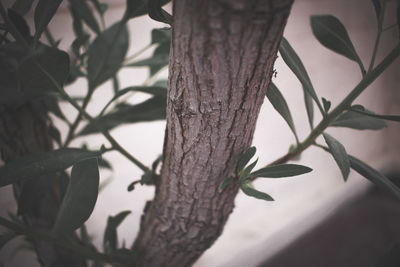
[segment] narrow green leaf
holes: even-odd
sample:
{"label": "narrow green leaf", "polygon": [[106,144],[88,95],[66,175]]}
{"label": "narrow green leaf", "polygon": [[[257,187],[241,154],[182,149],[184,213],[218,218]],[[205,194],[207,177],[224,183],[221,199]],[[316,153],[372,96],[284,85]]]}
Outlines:
{"label": "narrow green leaf", "polygon": [[375,10],[377,21],[379,21],[379,19],[381,11],[381,5],[380,0],[371,0]]}
{"label": "narrow green leaf", "polygon": [[313,130],[314,126],[314,121],[313,123],[314,115],[314,109],[313,102],[311,97],[307,91],[304,91],[304,99],[307,115],[309,123],[311,130]]}
{"label": "narrow green leaf", "polygon": [[294,124],[289,108],[285,99],[279,90],[273,82],[271,82],[267,91],[266,95],[269,100],[275,109],[284,119],[292,131],[296,139],[298,142],[298,138]]}
{"label": "narrow green leaf", "polygon": [[131,212],[132,211],[124,211],[114,216],[109,216],[107,221],[107,225],[104,233],[103,242],[103,246],[106,251],[106,248],[112,250],[109,252],[115,251],[118,247],[118,240],[117,229],[118,227],[123,221]]}
{"label": "narrow green leaf", "polygon": [[151,18],[157,21],[169,24],[171,25],[172,23],[172,16],[164,10],[163,10],[161,6],[163,1],[159,0],[148,0],[148,13]]}
{"label": "narrow green leaf", "polygon": [[353,111],[357,113],[375,118],[392,121],[395,121],[400,122],[400,115],[379,115],[367,110],[363,107],[359,105],[356,105],[351,107],[351,111]]}
{"label": "narrow green leaf", "polygon": [[346,29],[339,19],[331,15],[320,15],[318,16],[311,16],[311,27],[314,35],[320,43],[329,49],[346,57],[356,62],[360,65],[361,70],[365,73],[365,70],[361,61],[351,41]]}
{"label": "narrow green leaf", "polygon": [[54,225],[53,232],[57,235],[69,235],[83,224],[90,216],[94,208],[98,196],[99,178],[99,172],[96,158],[92,158],[80,162],[74,165],[72,169],[70,181],[68,185],[66,193],[64,197]]}
{"label": "narrow green leaf", "polygon": [[257,190],[255,189],[254,188],[250,182],[245,182],[240,185],[241,190],[247,195],[255,198],[267,201],[274,201],[274,199],[272,197],[265,193]]}
{"label": "narrow green leaf", "polygon": [[326,113],[328,113],[331,106],[331,102],[327,100],[323,97],[322,96],[322,101],[325,112]]}
{"label": "narrow green leaf", "polygon": [[323,112],[323,110],[313,86],[304,66],[297,54],[286,39],[283,37],[279,47],[279,51],[283,59],[287,65],[293,72],[302,84],[303,88],[312,98],[317,104],[321,112]]}
{"label": "narrow green leaf", "polygon": [[34,14],[34,19],[35,29],[36,31],[34,37],[35,40],[39,40],[40,37],[43,32],[53,17],[62,1],[63,0],[39,0],[38,4],[36,6]]}
{"label": "narrow green leaf", "polygon": [[256,160],[251,164],[241,171],[241,173],[239,179],[239,183],[244,183],[247,179],[251,177],[250,174],[251,172],[254,168],[258,161],[258,159]]}
{"label": "narrow green leaf", "polygon": [[339,127],[346,127],[354,129],[363,130],[379,130],[387,126],[385,122],[385,121],[382,120],[377,118],[374,118],[369,115],[360,114],[359,112],[351,111],[351,110],[343,113],[334,121],[330,124],[330,126]]}
{"label": "narrow green leaf", "polygon": [[87,2],[88,1],[76,0],[69,0],[70,3],[72,7],[79,16],[95,33],[99,34],[100,32],[100,28],[94,15],[92,11]]}
{"label": "narrow green leaf", "polygon": [[338,141],[327,133],[323,133],[323,136],[330,150],[330,152],[337,164],[343,176],[345,182],[346,181],[347,181],[349,173],[350,173],[350,162],[346,151],[343,145]]}
{"label": "narrow green leaf", "polygon": [[240,157],[237,163],[236,168],[236,172],[238,173],[243,170],[248,163],[255,154],[256,153],[256,149],[253,145],[252,147],[249,147]]}
{"label": "narrow green leaf", "polygon": [[0,233],[0,249],[4,248],[2,247],[4,246],[10,241],[16,237],[17,237],[17,234],[13,232],[8,231],[6,232]]}
{"label": "narrow green leaf", "polygon": [[51,174],[58,171],[61,171],[80,161],[96,157],[100,155],[100,151],[90,151],[72,148],[64,148],[47,152],[43,152],[33,153],[8,163],[0,168],[0,187],[17,182],[24,179],[33,178],[43,175]]}
{"label": "narrow green leaf", "polygon": [[[157,120],[161,120],[165,119],[166,113],[166,99],[163,97],[156,96],[136,105],[120,105],[115,108],[115,110],[97,119],[97,123],[102,126],[102,128],[106,130],[110,130],[114,128],[123,124],[129,123],[148,122]],[[95,124],[89,123],[78,135],[85,135],[99,132]]]}
{"label": "narrow green leaf", "polygon": [[26,15],[29,11],[31,8],[34,1],[35,0],[16,0],[12,6],[12,9],[16,11],[22,16]]}
{"label": "narrow green leaf", "polygon": [[171,42],[172,34],[172,29],[170,28],[155,28],[157,29],[153,29],[151,33],[151,43],[153,44],[158,43],[160,44],[165,43],[169,43]]}
{"label": "narrow green leaf", "polygon": [[7,9],[8,16],[12,22],[24,39],[30,42],[30,36],[31,36],[29,27],[24,18],[16,11],[12,9]]}
{"label": "narrow green leaf", "polygon": [[234,182],[235,178],[232,176],[231,176],[224,178],[224,179],[221,183],[218,189],[219,191],[220,192],[221,192],[227,187]]}
{"label": "narrow green leaf", "polygon": [[97,12],[101,15],[104,15],[105,11],[106,12],[108,8],[108,4],[106,3],[101,3],[97,0],[91,0],[91,1],[95,7]]}
{"label": "narrow green leaf", "polygon": [[93,90],[98,86],[110,78],[114,76],[121,67],[129,46],[129,37],[126,24],[120,22],[113,25],[100,34],[96,38],[90,46],[88,50],[88,63],[87,69],[90,89]]}
{"label": "narrow green leaf", "polygon": [[312,169],[308,167],[302,165],[292,164],[282,164],[280,165],[276,165],[263,168],[256,171],[250,174],[250,177],[255,177],[274,178],[278,178],[295,176],[307,173],[312,171]]}
{"label": "narrow green leaf", "polygon": [[[41,46],[36,52],[35,54],[25,59],[20,65],[17,71],[17,75],[20,83],[20,88],[24,93],[26,98],[31,99],[35,97],[58,93],[57,92],[57,88],[53,81],[55,81],[61,89],[68,76],[70,63],[68,54],[55,48],[45,46]],[[49,79],[49,74],[53,79]]]}
{"label": "narrow green leaf", "polygon": [[379,172],[360,160],[354,157],[349,155],[350,165],[351,163],[351,168],[358,172],[358,173],[366,178],[378,186],[384,189],[393,195],[400,200],[400,188],[398,187],[388,178]]}

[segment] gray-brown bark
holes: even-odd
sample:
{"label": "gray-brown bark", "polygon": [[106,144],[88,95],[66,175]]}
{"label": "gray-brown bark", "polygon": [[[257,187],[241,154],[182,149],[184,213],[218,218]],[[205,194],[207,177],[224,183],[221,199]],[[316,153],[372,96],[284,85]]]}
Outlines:
{"label": "gray-brown bark", "polygon": [[[44,112],[39,111],[30,104],[24,104],[18,107],[12,107],[0,106],[0,158],[6,163],[25,155],[35,152],[48,151],[53,149],[53,145],[48,133],[48,121]],[[18,202],[18,212],[22,217],[27,225],[34,227],[32,228],[48,231],[52,228],[57,212],[61,200],[62,184],[67,182],[63,176],[54,174],[46,176],[33,178],[14,185],[14,191],[16,199]],[[33,244],[39,260],[43,266],[72,267],[87,266],[84,260],[61,249],[48,242],[37,240],[33,240]]]}
{"label": "gray-brown bark", "polygon": [[292,0],[269,0],[262,1],[240,0],[175,0],[173,10],[173,37],[170,61],[170,71],[167,110],[167,131],[161,180],[157,187],[155,197],[142,218],[140,233],[134,245],[134,249],[138,256],[138,266],[191,266],[205,250],[210,247],[222,231],[225,223],[234,206],[234,199],[238,190],[237,186],[231,186],[222,192],[218,192],[218,186],[224,178],[234,174],[235,165],[241,153],[250,146],[257,119],[271,76],[279,42],[292,4]]}

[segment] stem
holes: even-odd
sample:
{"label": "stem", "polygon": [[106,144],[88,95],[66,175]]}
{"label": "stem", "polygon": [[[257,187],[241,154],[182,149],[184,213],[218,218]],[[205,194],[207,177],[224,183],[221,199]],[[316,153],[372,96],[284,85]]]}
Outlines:
{"label": "stem", "polygon": [[352,102],[380,75],[393,61],[399,57],[400,53],[400,42],[382,61],[376,68],[371,71],[369,71],[366,75],[360,82],[342,101],[339,105],[324,117],[320,123],[314,128],[306,139],[295,147],[292,151],[277,159],[266,166],[266,167],[274,165],[281,164],[285,163],[300,154],[311,145],[315,144],[316,139],[330,124],[330,123],[346,109],[351,106]]}
{"label": "stem", "polygon": [[132,55],[128,57],[123,61],[123,65],[125,65],[129,63],[129,61],[133,60],[134,59],[141,54],[147,50],[153,47],[158,46],[158,44],[156,43],[152,44],[150,44],[144,47]]}
{"label": "stem", "polygon": [[44,31],[45,36],[49,43],[52,47],[57,47],[57,43],[54,39],[54,38],[48,28],[46,26],[46,29]]}

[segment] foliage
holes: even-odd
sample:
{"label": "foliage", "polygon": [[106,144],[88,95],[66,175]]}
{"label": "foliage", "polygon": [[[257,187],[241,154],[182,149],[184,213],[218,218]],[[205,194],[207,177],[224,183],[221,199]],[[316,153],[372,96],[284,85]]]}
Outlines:
{"label": "foliage", "polygon": [[[61,141],[61,135],[49,116],[50,126],[49,133],[59,148],[53,151],[28,155],[0,167],[0,187],[41,176],[63,172],[66,168],[73,166],[66,191],[51,232],[30,228],[19,221],[4,218],[0,218],[0,223],[9,230],[0,235],[0,247],[18,235],[49,241],[95,262],[100,266],[104,262],[128,265],[134,260],[134,252],[121,247],[118,241],[117,228],[131,211],[124,211],[108,218],[107,225],[104,233],[103,252],[98,251],[91,242],[84,223],[89,217],[95,205],[99,189],[99,167],[111,167],[100,156],[110,151],[118,151],[144,172],[141,180],[132,182],[127,190],[132,191],[136,183],[152,185],[158,177],[157,169],[162,157],[155,160],[151,168],[146,166],[127,151],[110,135],[109,131],[121,125],[165,119],[167,91],[165,81],[157,80],[157,74],[168,65],[171,32],[170,28],[154,29],[151,34],[151,43],[136,54],[128,57],[129,39],[128,21],[145,14],[158,21],[171,24],[172,16],[160,7],[169,0],[127,0],[127,6],[123,18],[111,26],[106,26],[103,19],[108,5],[95,0],[87,1],[69,0],[69,7],[73,20],[74,40],[69,54],[59,49],[47,26],[56,13],[61,1],[39,0],[34,9],[34,35],[23,17],[32,7],[33,0],[19,0],[7,11],[0,2],[0,13],[4,22],[1,26],[0,55],[1,79],[0,104],[12,108],[35,102],[46,103],[45,113],[52,112],[69,126],[69,130],[65,139]],[[295,136],[296,143],[287,154],[262,168],[253,171],[259,159],[249,163],[256,153],[256,147],[245,148],[237,163],[235,175],[225,178],[218,189],[222,191],[231,186],[237,186],[248,196],[268,201],[274,201],[271,196],[254,188],[252,182],[258,178],[282,178],[305,174],[313,170],[307,166],[286,163],[294,159],[312,145],[320,147],[332,155],[346,182],[351,168],[400,199],[400,190],[386,177],[360,160],[347,154],[345,147],[336,139],[326,132],[328,127],[343,127],[361,130],[378,130],[386,127],[385,120],[400,121],[400,115],[378,115],[352,102],[400,55],[400,43],[379,63],[374,64],[381,36],[388,28],[383,27],[386,1],[372,1],[376,12],[378,31],[370,64],[366,70],[344,25],[333,15],[311,16],[311,29],[318,41],[327,48],[357,63],[361,70],[362,78],[356,87],[335,107],[331,107],[331,102],[324,98],[320,100],[302,61],[288,41],[284,37],[279,48],[280,55],[299,80],[303,88],[305,104],[311,131],[301,143],[288,104],[277,86],[271,82],[266,96],[276,110],[284,119]],[[86,110],[95,90],[107,80],[112,80],[114,85],[114,95],[97,116],[91,117]],[[150,76],[144,85],[119,89],[118,71],[124,68],[144,67],[149,67]],[[72,148],[69,143],[76,138],[88,134],[103,134],[111,146],[92,151],[85,148]],[[65,86],[74,82],[79,76],[88,80],[88,90],[83,99],[76,99],[65,90]],[[58,101],[67,101],[80,113],[73,122],[67,120],[58,106]],[[150,98],[134,106],[121,98],[133,92],[147,93]],[[138,55],[149,48],[155,48],[151,57],[141,60],[135,60]],[[80,229],[80,242],[72,241],[63,237]],[[322,120],[314,127],[314,102],[322,116]],[[317,144],[316,140],[322,134],[327,146]],[[78,127],[86,119],[86,123],[81,131],[77,132]]]}

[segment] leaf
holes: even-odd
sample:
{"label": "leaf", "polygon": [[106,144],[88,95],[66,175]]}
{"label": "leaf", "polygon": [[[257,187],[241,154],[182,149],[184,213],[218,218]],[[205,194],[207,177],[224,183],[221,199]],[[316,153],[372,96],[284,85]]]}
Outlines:
{"label": "leaf", "polygon": [[37,177],[43,175],[51,174],[58,171],[61,171],[80,161],[96,157],[97,157],[102,153],[99,151],[90,151],[72,148],[64,148],[47,152],[39,152],[30,154],[8,163],[0,168],[0,187],[20,181],[20,180]]}
{"label": "leaf", "polygon": [[339,127],[346,127],[354,129],[363,130],[378,130],[383,128],[387,126],[385,122],[386,121],[384,121],[380,119],[374,118],[368,115],[361,114],[357,112],[353,111],[346,111],[336,118],[336,120],[331,123],[330,126]]}
{"label": "leaf", "polygon": [[12,9],[8,9],[8,15],[10,19],[14,25],[17,29],[20,34],[21,34],[23,38],[29,42],[30,36],[31,36],[29,27],[25,20],[19,13]]}
{"label": "leaf", "polygon": [[95,7],[97,12],[102,15],[106,12],[108,8],[108,4],[104,3],[101,3],[97,0],[91,0],[91,1]]}
{"label": "leaf", "polygon": [[63,51],[47,46],[43,46],[38,49],[35,54],[25,59],[20,65],[17,73],[20,83],[20,88],[24,93],[26,98],[30,100],[33,98],[45,95],[53,94],[57,93],[57,87],[63,88],[62,87],[68,76],[69,70],[69,55]]}
{"label": "leaf", "polygon": [[110,251],[114,251],[117,249],[118,245],[118,240],[117,229],[118,227],[123,221],[131,212],[132,211],[124,211],[114,216],[109,216],[107,221],[107,225],[104,234],[103,241],[103,245],[104,249],[108,248],[112,250]]}
{"label": "leaf", "polygon": [[96,157],[91,159],[88,159],[75,164],[72,169],[70,182],[69,183],[54,225],[53,233],[59,236],[64,235],[69,235],[83,224],[90,216],[94,208],[98,196],[99,176],[98,166]]}
{"label": "leaf", "polygon": [[125,65],[125,67],[149,67],[150,69],[150,74],[151,76],[155,74],[158,71],[169,64],[169,44],[167,45],[162,45],[156,48],[152,57],[141,60]]}
{"label": "leaf", "polygon": [[236,168],[236,172],[238,173],[243,170],[250,160],[255,154],[256,153],[256,149],[253,145],[252,147],[249,147],[240,157],[237,163]]}
{"label": "leaf", "polygon": [[254,168],[258,161],[258,159],[256,160],[251,164],[241,171],[240,177],[239,178],[239,182],[240,184],[245,182],[250,176],[251,178],[250,174],[253,169]]}
{"label": "leaf", "polygon": [[29,11],[30,10],[32,5],[34,1],[35,0],[16,0],[12,6],[12,9],[16,11],[22,16],[26,15]]}
{"label": "leaf", "polygon": [[380,0],[372,0],[372,4],[373,3],[376,15],[377,21],[379,21],[379,19],[381,11],[381,5]]}
{"label": "leaf", "polygon": [[165,97],[166,99],[167,92],[166,88],[155,86],[131,86],[118,91],[109,102],[110,103],[114,102],[116,100],[122,96],[130,92],[140,92],[149,94],[155,96]]}
{"label": "leaf", "polygon": [[34,19],[35,29],[36,31],[34,37],[35,40],[39,40],[40,37],[43,32],[46,28],[50,21],[53,17],[62,1],[63,0],[39,0],[38,4],[36,6],[34,14]]}
{"label": "leaf", "polygon": [[105,168],[111,170],[112,170],[112,166],[110,162],[104,159],[104,157],[102,157],[98,159],[98,163],[99,167]]}
{"label": "leaf", "polygon": [[351,163],[351,168],[358,172],[358,173],[366,178],[378,186],[384,189],[393,195],[400,200],[400,188],[398,187],[388,178],[379,172],[360,160],[354,157],[349,155],[350,165]]}
{"label": "leaf", "polygon": [[164,43],[169,43],[171,42],[172,32],[171,28],[160,28],[156,29],[153,29],[151,33],[151,42],[152,44],[159,43],[159,44]]}
{"label": "leaf", "polygon": [[292,164],[283,164],[279,165],[269,166],[258,170],[250,174],[250,177],[255,177],[274,178],[289,177],[304,174],[312,171],[312,169],[308,167],[302,165]]}
{"label": "leaf", "polygon": [[311,97],[307,91],[304,91],[304,99],[307,115],[309,123],[311,129],[312,131],[314,127],[313,124],[314,124],[313,121],[314,113],[313,102]]}
{"label": "leaf", "polygon": [[148,13],[150,17],[154,20],[165,23],[172,25],[172,16],[160,7],[162,6],[162,0],[148,0]]}
{"label": "leaf", "polygon": [[218,188],[219,192],[221,192],[227,187],[234,182],[235,178],[232,176],[231,176],[224,178],[224,179],[221,183]]}
{"label": "leaf", "polygon": [[358,63],[363,71],[364,73],[364,68],[360,58],[356,52],[354,47],[346,30],[343,24],[335,17],[331,15],[321,15],[317,16],[311,16],[311,24],[312,32],[319,42],[327,48],[348,58]]}
{"label": "leaf", "polygon": [[129,46],[129,38],[126,24],[120,22],[113,25],[97,36],[91,45],[90,45],[87,53],[88,57],[87,70],[90,90],[94,90],[98,86],[110,78],[114,76],[121,67]]}
{"label": "leaf", "polygon": [[[143,15],[147,14],[148,11],[147,6],[148,1],[146,0],[127,0],[127,2],[125,14],[124,16],[126,20],[130,19]],[[162,6],[171,1],[172,0],[161,0],[160,2],[160,6]]]}
{"label": "leaf", "polygon": [[343,176],[345,182],[346,181],[347,181],[349,173],[350,173],[350,162],[346,151],[343,145],[338,141],[327,133],[323,133],[323,136],[330,150],[330,152],[337,164]]}
{"label": "leaf", "polygon": [[240,185],[241,190],[247,195],[258,199],[269,201],[274,201],[274,199],[272,197],[265,193],[257,190],[255,189],[254,188],[250,182],[245,182]]}
{"label": "leaf", "polygon": [[9,231],[1,233],[0,234],[0,249],[4,248],[2,247],[4,246],[10,241],[16,237],[17,237],[17,234],[13,232]]}
{"label": "leaf", "polygon": [[295,136],[296,140],[298,140],[298,136],[297,135],[292,117],[288,106],[286,101],[283,96],[279,90],[273,82],[271,82],[267,91],[266,95],[269,100],[275,109],[284,119],[292,131]]}
{"label": "leaf", "polygon": [[400,115],[379,115],[367,110],[363,107],[359,105],[356,105],[351,107],[351,110],[357,113],[375,118],[392,121],[395,121],[400,122]]}
{"label": "leaf", "polygon": [[[117,107],[114,111],[103,116],[97,119],[97,122],[103,129],[108,130],[112,129],[123,124],[131,123],[146,122],[157,120],[161,120],[165,119],[166,113],[166,99],[163,97],[156,96],[136,105],[124,105]],[[89,122],[78,135],[85,135],[98,132],[95,124]]]}
{"label": "leaf", "polygon": [[323,97],[322,96],[322,101],[325,112],[326,113],[328,113],[331,106],[331,102],[327,100]]}
{"label": "leaf", "polygon": [[283,37],[280,44],[279,49],[280,55],[281,53],[282,58],[287,65],[293,72],[302,84],[304,90],[307,91],[317,104],[322,112],[322,107],[316,94],[310,79],[302,62],[296,53],[287,40]]}
{"label": "leaf", "polygon": [[48,127],[48,133],[51,138],[61,147],[62,143],[61,145],[61,135],[58,129],[52,124],[51,123]]}
{"label": "leaf", "polygon": [[76,13],[95,33],[99,34],[100,32],[100,28],[95,18],[91,9],[87,3],[87,1],[77,0],[69,0],[70,3],[72,8]]}

